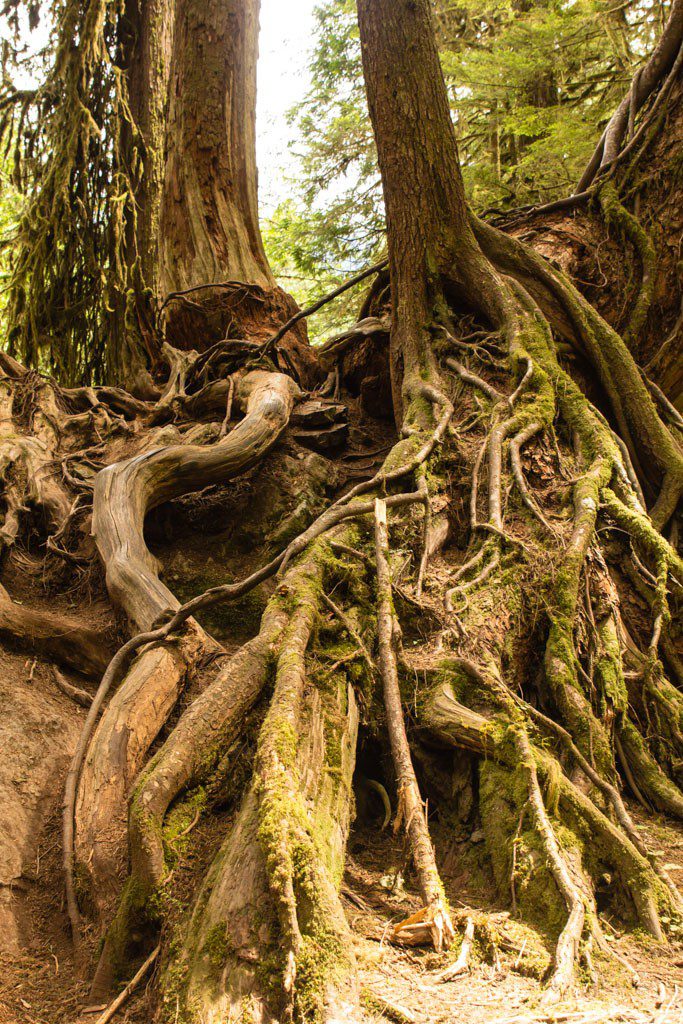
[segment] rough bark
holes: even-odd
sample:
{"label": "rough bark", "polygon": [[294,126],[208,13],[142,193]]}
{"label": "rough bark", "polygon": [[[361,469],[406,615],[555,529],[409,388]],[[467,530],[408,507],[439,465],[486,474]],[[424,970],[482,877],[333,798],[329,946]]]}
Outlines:
{"label": "rough bark", "polygon": [[129,265],[134,288],[120,298],[108,359],[108,374],[111,380],[125,383],[133,393],[149,394],[150,382],[147,371],[159,361],[159,350],[155,320],[157,303],[160,299],[159,264],[160,236],[159,223],[163,191],[165,136],[173,24],[173,5],[163,0],[128,0],[121,25],[123,60],[127,81],[132,124],[126,126],[124,149],[128,155],[135,194],[135,212],[126,223],[125,258]]}
{"label": "rough bark", "polygon": [[386,211],[392,305],[391,365],[394,405],[400,423],[402,382],[407,390],[417,377],[434,371],[427,331],[436,314],[444,313],[444,285],[461,297],[473,297],[481,312],[499,319],[495,294],[489,300],[487,290],[471,286],[491,273],[477,246],[470,227],[455,137],[443,78],[439,66],[430,8],[426,3],[359,1],[358,10],[364,73],[369,109],[376,141]]}
{"label": "rough bark", "polygon": [[235,280],[268,289],[275,285],[264,252],[259,229],[256,186],[255,129],[256,71],[259,0],[208,1],[180,0],[176,6],[166,139],[166,166],[161,219],[160,290],[162,294],[217,282]]}

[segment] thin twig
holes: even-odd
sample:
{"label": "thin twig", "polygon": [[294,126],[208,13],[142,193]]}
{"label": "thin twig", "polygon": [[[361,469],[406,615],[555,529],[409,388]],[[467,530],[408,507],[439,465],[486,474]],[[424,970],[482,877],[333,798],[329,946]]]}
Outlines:
{"label": "thin twig", "polygon": [[140,983],[155,961],[160,951],[160,946],[157,946],[148,957],[130,981],[120,993],[97,1019],[93,1024],[107,1024]]}

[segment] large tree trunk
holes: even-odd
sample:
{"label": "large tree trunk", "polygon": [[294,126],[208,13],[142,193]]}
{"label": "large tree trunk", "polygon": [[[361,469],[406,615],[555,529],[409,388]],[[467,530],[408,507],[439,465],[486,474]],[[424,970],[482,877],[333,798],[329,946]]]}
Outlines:
{"label": "large tree trunk", "polygon": [[209,0],[203,4],[194,0],[177,0],[166,134],[166,167],[160,229],[160,290],[162,294],[231,279],[270,288],[275,284],[264,254],[258,220],[255,136],[256,74],[259,0]]}
{"label": "large tree trunk", "polygon": [[492,313],[485,290],[474,291],[474,281],[489,272],[471,231],[453,126],[451,122],[445,84],[439,67],[430,9],[423,3],[387,3],[360,0],[358,8],[363,64],[370,114],[375,135],[386,211],[392,303],[391,369],[395,408],[400,423],[402,403],[400,390],[405,377],[408,388],[418,374],[424,375],[431,357],[427,331],[440,307],[444,310],[444,284],[461,297],[475,295],[478,306],[485,315]]}
{"label": "large tree trunk", "polygon": [[149,395],[150,383],[147,372],[158,360],[160,355],[155,322],[156,306],[159,296],[160,216],[164,182],[166,121],[173,26],[173,4],[165,0],[132,1],[127,3],[122,23],[122,47],[132,124],[126,126],[124,145],[135,190],[135,213],[127,219],[125,245],[133,286],[131,293],[121,296],[108,357],[108,374],[111,380],[126,383],[130,390]]}
{"label": "large tree trunk", "polygon": [[[265,340],[298,310],[292,298],[276,285],[265,254],[259,226],[255,137],[256,82],[259,0],[208,0],[180,0],[176,3],[165,141],[164,185],[159,222],[159,267],[158,294],[164,299],[162,323],[166,338],[174,347],[203,350],[226,338]],[[316,380],[315,360],[307,344],[305,326],[301,323],[276,346],[274,354],[279,365],[288,371],[293,368],[305,387]]]}

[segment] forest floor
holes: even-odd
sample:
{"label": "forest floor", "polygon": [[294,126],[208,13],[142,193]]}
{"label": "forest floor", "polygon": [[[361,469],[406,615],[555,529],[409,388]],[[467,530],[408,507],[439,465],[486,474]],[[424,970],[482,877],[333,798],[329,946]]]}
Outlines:
{"label": "forest floor", "polygon": [[[466,825],[442,822],[434,811],[431,823],[442,877],[460,926],[469,913],[489,913],[502,940],[496,966],[475,941],[467,972],[443,985],[435,980],[437,972],[453,959],[453,954],[395,947],[385,941],[391,924],[420,907],[401,840],[371,813],[360,816],[350,835],[342,893],[355,943],[365,1021],[392,1020],[398,1024],[567,1022],[571,1024],[681,1024],[683,1020],[683,947],[658,945],[638,932],[624,932],[606,907],[600,918],[616,952],[628,961],[640,980],[636,987],[628,970],[614,958],[594,957],[598,978],[558,1005],[544,1006],[540,975],[549,964],[553,938],[515,920],[507,903],[499,900],[488,864],[480,825],[470,813]],[[0,760],[0,915],[0,1024],[94,1024],[99,1014],[89,1006],[87,968],[75,963],[64,905],[61,854],[61,804],[65,774],[85,712],[59,690],[50,664],[0,648],[0,748],[10,753]],[[182,601],[211,581],[213,570],[221,577],[241,575],[258,555],[246,534],[231,534],[223,543],[204,535],[201,519],[240,523],[239,507],[250,502],[249,485],[236,482],[225,495],[219,487],[200,499],[174,502],[171,533],[167,533],[162,511],[150,529],[150,546],[162,560],[166,579]],[[101,585],[82,580],[78,590],[56,596],[41,577],[39,552],[14,552],[2,580],[16,601],[76,616],[83,624],[100,630],[105,644],[121,638]],[[199,822],[174,871],[173,890],[181,899],[204,870],[236,811],[238,792],[233,800]],[[683,883],[683,833],[679,826],[628,807],[649,845],[660,851],[671,873]],[[356,438],[335,470],[370,475],[390,437],[389,427]],[[251,619],[243,614],[207,624],[228,650],[247,639],[266,600],[256,592]],[[116,1015],[115,1022],[148,1023],[156,975],[152,974]],[[362,772],[374,778],[384,778],[383,765],[374,764],[371,742],[362,754]],[[410,656],[429,658],[429,644],[416,639]],[[429,572],[448,574],[448,557],[438,557]],[[293,461],[307,456],[286,441],[284,447]],[[202,585],[187,582],[201,562]],[[228,620],[239,623],[244,635],[224,628]],[[85,685],[73,674],[63,673],[74,685]],[[278,465],[282,451],[275,451],[270,465]],[[259,467],[261,486],[270,470]],[[233,554],[227,566],[222,556],[228,548]],[[96,944],[94,938],[85,946],[92,955]]]}
{"label": "forest floor", "polygon": [[[616,960],[596,960],[600,983],[594,989],[587,979],[585,987],[557,1005],[544,1007],[542,984],[527,973],[548,958],[549,945],[538,931],[516,923],[499,901],[486,871],[483,845],[477,831],[446,846],[439,843],[441,873],[454,909],[490,913],[508,938],[496,969],[474,946],[469,971],[442,985],[431,979],[453,957],[420,948],[406,949],[390,945],[385,939],[391,924],[421,906],[409,873],[403,880],[404,854],[402,841],[377,825],[363,825],[351,833],[342,893],[355,941],[363,1004],[367,1011],[366,1022],[394,1021],[398,1024],[538,1024],[550,1022],[577,1024],[679,1024],[683,1019],[683,948],[659,947],[642,935],[612,931],[613,946],[639,974],[639,984],[635,988],[628,973]],[[0,952],[0,1024],[92,1024],[102,1007],[89,1007],[88,985],[74,965],[62,895],[59,841],[59,798],[55,799],[37,839],[35,873],[23,889],[23,948]],[[683,834],[662,818],[646,824],[635,806],[628,807],[634,817],[663,852],[667,864],[683,873]],[[178,868],[177,886],[180,891],[210,854],[216,832],[224,833],[231,815],[225,814],[212,820],[211,835],[200,829],[191,853]],[[124,1024],[146,1024],[150,1019],[150,996],[155,982],[152,975],[113,1019]],[[32,682],[36,695],[53,698],[47,673],[39,672]]]}

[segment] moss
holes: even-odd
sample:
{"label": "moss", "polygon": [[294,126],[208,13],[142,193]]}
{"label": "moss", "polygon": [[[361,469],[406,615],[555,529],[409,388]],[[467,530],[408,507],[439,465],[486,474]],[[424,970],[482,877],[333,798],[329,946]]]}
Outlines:
{"label": "moss", "polygon": [[168,949],[168,955],[163,970],[163,979],[160,989],[162,1013],[163,1020],[180,1024],[191,1024],[191,1014],[186,1005],[186,996],[188,984],[189,967],[185,958],[181,927],[176,925],[173,930]]}
{"label": "moss", "polygon": [[367,1011],[383,1020],[390,1020],[397,1024],[411,1024],[415,1019],[413,1015],[404,1014],[396,1005],[387,1003],[378,996],[371,990],[367,988],[361,988],[361,1004]]}
{"label": "moss", "polygon": [[210,929],[204,942],[201,948],[201,955],[205,957],[214,968],[220,969],[225,965],[230,949],[227,938],[226,927],[225,923],[217,923]]}
{"label": "moss", "polygon": [[651,239],[637,219],[623,205],[612,181],[607,181],[598,190],[598,199],[608,227],[613,230],[624,240],[632,244],[641,262],[641,279],[640,286],[631,310],[630,320],[623,334],[625,342],[631,347],[637,347],[640,334],[644,325],[652,302],[656,277],[657,261],[656,253]]}
{"label": "moss", "polygon": [[[555,940],[566,923],[567,913],[563,899],[546,865],[545,851],[537,831],[533,828],[523,829],[518,832],[521,814],[527,798],[527,786],[524,772],[513,772],[498,764],[488,761],[480,765],[480,810],[483,828],[497,886],[501,897],[509,900],[511,892],[512,860],[513,842],[515,849],[515,891],[517,904],[521,916],[532,923],[549,939]],[[555,823],[554,828],[563,845],[577,844],[577,839],[568,831]]]}
{"label": "moss", "polygon": [[[615,620],[612,615],[608,615],[598,623],[597,630],[601,648],[595,667],[595,681],[600,691],[603,702],[608,702],[610,707],[617,712],[624,712],[628,706],[628,695],[622,667],[621,648]],[[605,709],[603,705],[603,714]]]}
{"label": "moss", "polygon": [[156,918],[156,911],[146,887],[131,875],[125,884],[115,916],[107,932],[105,948],[110,965],[117,979],[124,977],[129,963],[131,948],[142,940],[145,931]]}
{"label": "moss", "polygon": [[188,831],[195,821],[196,817],[205,810],[207,802],[207,794],[205,788],[201,786],[176,802],[166,815],[162,829],[162,834],[165,856],[170,868],[176,862],[183,849],[191,842]]}

